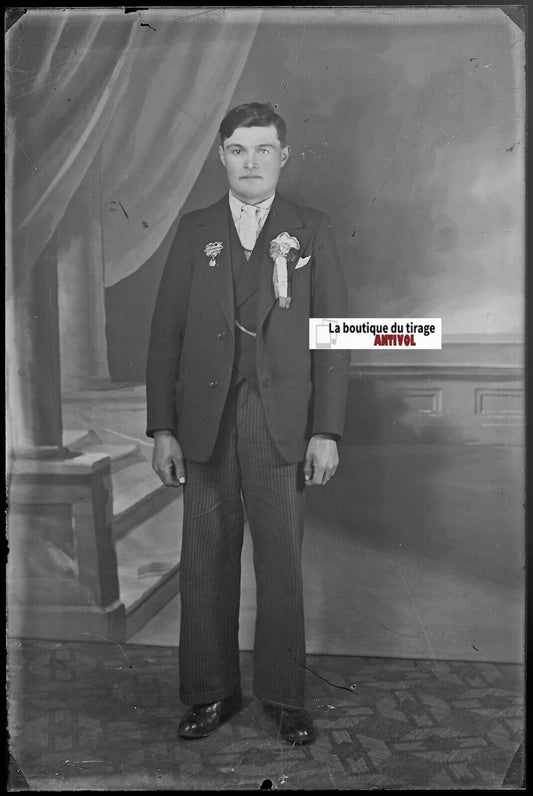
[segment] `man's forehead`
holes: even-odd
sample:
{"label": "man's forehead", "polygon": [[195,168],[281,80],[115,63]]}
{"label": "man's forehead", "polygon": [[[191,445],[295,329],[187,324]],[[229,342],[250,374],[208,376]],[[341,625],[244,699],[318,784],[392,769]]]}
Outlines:
{"label": "man's forehead", "polygon": [[277,129],[273,124],[269,126],[237,127],[234,131],[231,136],[224,140],[224,146],[236,144],[254,145],[263,144],[275,144],[280,145],[280,142]]}

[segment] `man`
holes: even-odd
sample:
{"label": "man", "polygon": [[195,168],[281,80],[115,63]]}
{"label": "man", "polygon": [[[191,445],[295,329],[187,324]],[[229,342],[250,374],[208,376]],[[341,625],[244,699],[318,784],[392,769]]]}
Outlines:
{"label": "man", "polygon": [[181,564],[180,699],[191,706],[178,727],[181,738],[205,737],[238,710],[241,702],[238,640],[241,554],[245,509],[253,541],[257,599],[254,651],[254,692],[277,723],[278,733],[290,743],[308,743],[314,739],[313,722],[304,705],[305,649],[301,562],[303,496],[306,485],[326,485],[338,466],[337,441],[342,433],[347,389],[347,351],[308,350],[309,317],[345,316],[345,282],[326,215],[284,200],[275,189],[289,156],[285,123],[269,104],[250,103],[231,109],[220,126],[220,158],[225,168],[230,192],[212,206],[182,216],[164,271],[153,316],[147,371],[148,435],[154,437],[153,468],[166,486],[184,486],[184,513]]}

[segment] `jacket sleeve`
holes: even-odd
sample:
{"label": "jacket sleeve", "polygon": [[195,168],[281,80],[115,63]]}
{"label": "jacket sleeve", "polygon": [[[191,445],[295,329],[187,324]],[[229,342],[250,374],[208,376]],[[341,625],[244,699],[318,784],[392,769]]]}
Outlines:
{"label": "jacket sleeve", "polygon": [[186,319],[192,271],[193,254],[186,215],[180,221],[163,271],[153,313],[148,351],[146,374],[147,420],[147,435],[152,438],[155,431],[166,429],[176,432],[177,425],[176,408],[176,383]]}
{"label": "jacket sleeve", "polygon": [[[326,433],[341,437],[343,432],[348,388],[350,352],[346,350],[319,349],[311,351],[312,405],[311,434]],[[311,304],[311,317],[330,319],[346,317],[347,311],[347,293],[344,274],[328,217],[322,214],[314,241]]]}

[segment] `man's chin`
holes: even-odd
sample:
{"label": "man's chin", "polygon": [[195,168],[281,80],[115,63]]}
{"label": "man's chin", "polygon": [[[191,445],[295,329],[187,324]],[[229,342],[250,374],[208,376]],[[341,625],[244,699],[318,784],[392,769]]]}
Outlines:
{"label": "man's chin", "polygon": [[238,198],[251,204],[260,202],[272,195],[273,190],[265,191],[265,187],[261,180],[244,180],[238,184],[234,189],[232,186],[232,191]]}

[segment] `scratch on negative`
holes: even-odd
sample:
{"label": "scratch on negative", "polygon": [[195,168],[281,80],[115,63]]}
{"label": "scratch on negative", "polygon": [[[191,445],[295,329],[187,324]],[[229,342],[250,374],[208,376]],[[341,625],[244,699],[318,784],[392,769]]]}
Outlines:
{"label": "scratch on negative", "polygon": [[[317,677],[330,685],[335,688],[345,690],[351,693],[357,694],[357,685],[353,684],[349,687],[342,685],[333,683],[323,676],[319,674],[311,668],[305,664],[297,660],[295,656],[292,656],[297,664],[316,676]],[[293,652],[289,648],[289,652]]]}
{"label": "scratch on negative", "polygon": [[372,200],[373,202],[377,197],[383,190],[388,182],[392,172],[395,161],[393,157],[385,180],[381,186],[376,193]]}
{"label": "scratch on negative", "polygon": [[130,436],[108,428],[104,427],[103,430],[109,433],[114,434],[122,438],[127,439],[133,442],[149,447],[153,447],[153,443],[148,442],[145,440]]}
{"label": "scratch on negative", "polygon": [[129,659],[126,654],[121,644],[120,643],[94,633],[82,632],[81,635],[100,639],[106,642],[116,644],[120,649],[129,665]]}
{"label": "scratch on negative", "polygon": [[200,12],[196,14],[192,14],[179,21],[183,22],[187,22],[200,16],[220,11],[225,12],[225,9],[222,7],[213,8],[205,11]]}
{"label": "scratch on negative", "polygon": [[6,123],[6,127],[13,137],[16,143],[22,151],[26,157],[32,167],[36,172],[39,169],[34,164],[15,134],[7,124]]}
{"label": "scratch on negative", "polygon": [[[44,74],[44,72],[48,72],[73,60],[76,60],[77,56],[69,58],[65,60],[51,65],[45,70],[39,70],[39,73],[28,75],[30,76],[16,81],[17,86],[21,83],[26,82],[30,80],[35,80],[36,76],[39,75]],[[29,72],[24,71],[25,75]],[[22,71],[21,69],[17,71]]]}
{"label": "scratch on negative", "polygon": [[11,99],[16,100],[22,97],[40,90],[48,86],[52,85],[58,81],[57,77],[52,80],[41,85],[23,92],[12,97]]}
{"label": "scratch on negative", "polygon": [[175,102],[171,104],[173,104],[179,108],[184,113],[193,121],[197,124],[200,129],[207,134],[209,134],[209,131],[204,128],[198,120],[184,109],[179,103]]}
{"label": "scratch on negative", "polygon": [[[295,71],[298,61],[306,33],[306,23],[304,23],[302,33],[298,47],[295,57],[294,62],[290,70],[290,78],[291,80]],[[287,88],[289,84],[289,80],[287,80],[285,86]]]}
{"label": "scratch on negative", "polygon": [[421,618],[413,598],[410,591],[407,583],[400,569],[396,569],[397,572],[402,580],[418,622],[421,628],[425,638],[432,657],[435,663],[438,664],[432,645]]}
{"label": "scratch on negative", "polygon": [[120,200],[112,200],[108,203],[110,204],[110,208],[108,208],[112,211],[116,209],[117,208],[111,206],[116,205],[118,204],[123,212],[127,220],[128,219],[129,221],[129,216],[123,205]]}

